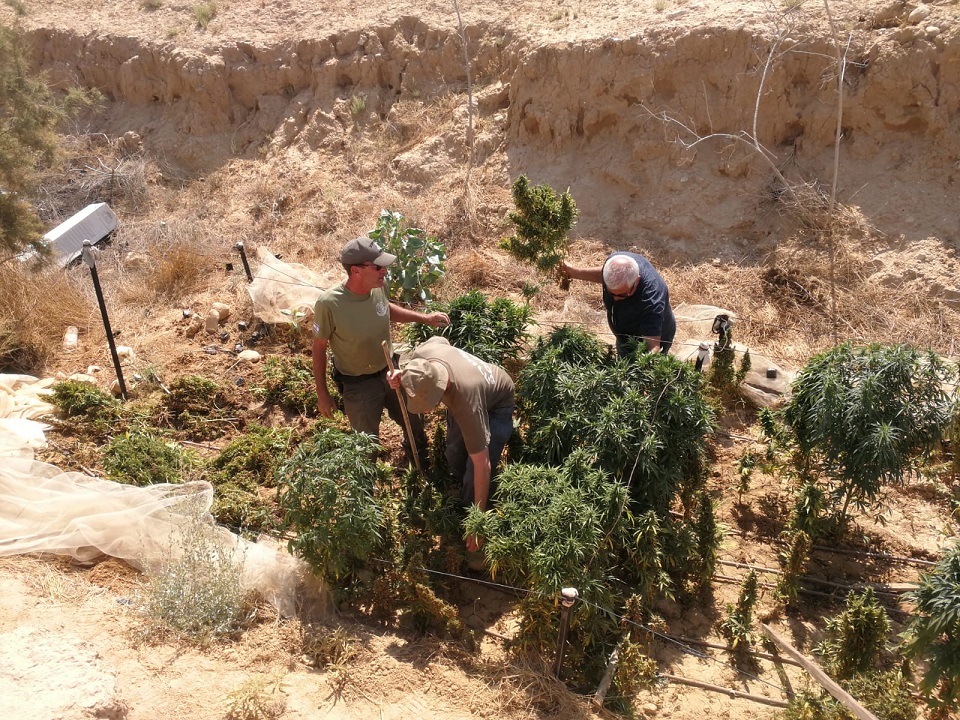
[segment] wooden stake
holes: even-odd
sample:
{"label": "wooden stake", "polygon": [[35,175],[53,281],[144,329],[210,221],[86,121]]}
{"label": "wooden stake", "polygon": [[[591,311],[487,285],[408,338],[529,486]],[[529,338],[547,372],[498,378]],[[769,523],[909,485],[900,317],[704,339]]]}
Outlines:
{"label": "wooden stake", "polygon": [[[421,477],[424,477],[420,462],[415,440],[412,431],[408,412],[402,390],[399,386],[396,391],[405,425],[406,433],[416,470]],[[389,352],[388,343],[385,339],[381,344],[387,363],[387,367],[390,372],[394,371],[393,363]]]}
{"label": "wooden stake", "polygon": [[725,694],[734,698],[748,700],[759,703],[784,708],[789,704],[785,701],[748,693],[696,680],[668,674],[663,674],[658,676],[673,682],[700,688]]}
{"label": "wooden stake", "polygon": [[835,698],[860,720],[877,720],[876,716],[858,703],[854,698],[835,682],[816,664],[802,654],[765,624],[761,624],[762,629],[779,648],[794,659],[819,683]]}

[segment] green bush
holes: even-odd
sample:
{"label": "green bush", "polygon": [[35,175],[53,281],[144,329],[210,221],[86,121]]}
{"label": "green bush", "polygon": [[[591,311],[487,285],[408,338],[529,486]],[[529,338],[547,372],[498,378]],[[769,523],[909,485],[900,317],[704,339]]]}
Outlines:
{"label": "green bush", "polygon": [[[857,676],[841,683],[847,691],[880,720],[917,720],[917,708],[912,696],[910,683],[898,670],[887,672],[876,672]],[[855,716],[840,703],[824,692],[803,691],[796,694],[790,701],[784,712],[784,720],[855,720]]]}
{"label": "green bush", "polygon": [[246,427],[246,432],[228,443],[210,463],[211,481],[214,485],[229,482],[248,490],[254,490],[258,487],[276,487],[276,469],[286,459],[290,446],[292,431],[288,429],[273,429],[253,424]]}
{"label": "green bush", "polygon": [[484,361],[509,368],[517,364],[527,338],[526,328],[532,322],[532,312],[529,307],[517,305],[506,298],[498,298],[490,302],[480,291],[472,291],[455,299],[448,304],[433,304],[430,309],[444,311],[450,316],[451,325],[439,328],[417,323],[408,325],[408,337],[415,345],[437,335],[447,338],[452,345],[474,355]]}
{"label": "green bush", "polygon": [[301,355],[291,357],[279,356],[268,357],[264,364],[264,380],[263,393],[266,401],[309,417],[317,417],[317,394],[311,361]]}
{"label": "green bush", "polygon": [[105,447],[103,463],[107,476],[118,482],[140,486],[162,483],[179,483],[183,481],[184,473],[190,471],[194,465],[193,455],[174,442],[168,442],[144,430],[125,433],[115,437]]}
{"label": "green bush", "polygon": [[921,683],[921,689],[929,705],[939,712],[954,708],[960,700],[960,542],[955,542],[945,553],[931,572],[922,575],[917,589],[907,597],[916,604],[916,610],[904,636],[903,651],[910,657],[928,659],[928,664]]}
{"label": "green bush", "polygon": [[228,417],[227,411],[228,403],[222,390],[216,382],[199,376],[184,376],[171,383],[169,387],[169,393],[163,397],[163,406],[166,418],[173,427],[183,432],[192,439],[200,440],[221,437],[230,427],[230,423],[234,421]]}
{"label": "green bush", "polygon": [[945,383],[956,383],[956,368],[948,365],[932,352],[923,352],[905,345],[887,346],[875,344],[864,347],[843,344],[813,358],[801,371],[793,384],[791,399],[784,410],[783,417],[792,430],[797,444],[801,478],[817,472],[826,482],[832,481],[831,493],[838,520],[845,523],[851,505],[863,511],[876,501],[882,487],[900,482],[934,449],[951,423],[952,402],[944,389]]}
{"label": "green bush", "polygon": [[736,605],[726,604],[727,617],[719,626],[720,633],[728,642],[729,647],[737,653],[738,658],[742,661],[746,652],[753,643],[754,638],[753,625],[753,612],[759,599],[758,592],[759,580],[756,570],[751,569],[743,581]]}
{"label": "green bush", "polygon": [[381,537],[383,511],[374,498],[375,485],[386,483],[386,472],[374,459],[378,447],[371,437],[360,433],[346,433],[330,428],[322,429],[315,437],[303,442],[285,465],[278,471],[279,499],[283,529],[293,531],[295,537],[288,542],[291,552],[305,559],[314,569],[328,578],[337,579],[357,568],[376,546]]}
{"label": "green bush", "polygon": [[415,227],[404,227],[404,218],[401,213],[382,210],[376,227],[368,233],[370,238],[376,240],[383,250],[397,256],[397,261],[389,267],[386,282],[390,298],[398,303],[421,304],[432,300],[432,288],[445,274],[446,248],[438,239]]}

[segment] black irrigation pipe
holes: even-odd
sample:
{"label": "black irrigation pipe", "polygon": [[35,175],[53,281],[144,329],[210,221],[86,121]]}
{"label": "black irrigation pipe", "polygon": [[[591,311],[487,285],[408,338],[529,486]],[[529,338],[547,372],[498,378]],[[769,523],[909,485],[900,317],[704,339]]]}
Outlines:
{"label": "black irrigation pipe", "polygon": [[[819,584],[839,589],[848,590],[856,590],[863,589],[867,587],[873,587],[875,593],[895,597],[899,597],[903,591],[887,590],[882,589],[875,583],[866,583],[852,584],[838,583],[826,580],[822,580],[808,575],[799,576],[800,580]],[[760,572],[781,576],[784,571],[750,564],[733,561],[718,559],[718,564],[741,568],[751,569]]]}
{"label": "black irrigation pipe", "polygon": [[[906,563],[911,563],[923,566],[935,566],[937,562],[918,558],[898,556],[889,554],[869,551],[861,551],[814,544],[810,548],[819,552],[840,554]],[[741,538],[760,540],[780,545],[789,545],[786,541],[779,538],[757,534],[751,535],[742,532]]]}
{"label": "black irrigation pipe", "polygon": [[[799,587],[798,592],[808,595],[834,600],[838,599],[836,593],[830,593]],[[743,579],[725,575],[715,574],[712,578],[719,582],[742,585]],[[886,612],[899,614],[905,616],[910,617],[914,614],[894,607],[886,606]],[[767,589],[776,590],[776,585],[765,582],[759,582],[758,585]]]}
{"label": "black irrigation pipe", "polygon": [[778,663],[793,665],[799,667],[803,667],[800,663],[786,657],[771,654],[760,651],[743,651],[731,649],[729,646],[678,636],[666,635],[670,639],[681,643],[714,649],[730,653],[741,653]]}

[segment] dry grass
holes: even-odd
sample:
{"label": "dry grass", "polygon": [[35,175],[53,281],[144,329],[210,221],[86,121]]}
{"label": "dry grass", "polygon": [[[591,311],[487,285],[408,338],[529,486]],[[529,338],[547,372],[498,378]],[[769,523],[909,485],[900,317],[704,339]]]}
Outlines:
{"label": "dry grass", "polygon": [[19,555],[0,558],[0,569],[21,579],[31,590],[52,601],[61,604],[80,604],[87,598],[102,591],[87,581],[84,575],[77,572],[78,566],[69,558],[58,556],[32,556]]}
{"label": "dry grass", "polygon": [[92,297],[92,284],[84,288],[69,270],[43,270],[35,272],[24,267],[8,264],[0,268],[0,371],[33,373],[38,371],[60,345],[67,325],[75,325],[83,332],[88,331],[96,316],[96,305]]}
{"label": "dry grass", "polygon": [[495,691],[493,706],[495,716],[505,715],[520,711],[535,716],[559,717],[573,720],[593,717],[589,704],[569,690],[565,684],[553,676],[548,660],[538,656],[516,655],[508,659],[486,660],[481,667],[481,671]]}

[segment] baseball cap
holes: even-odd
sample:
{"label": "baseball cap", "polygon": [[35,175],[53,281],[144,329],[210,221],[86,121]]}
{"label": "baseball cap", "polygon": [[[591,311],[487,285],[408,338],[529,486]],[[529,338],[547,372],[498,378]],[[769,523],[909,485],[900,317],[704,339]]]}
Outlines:
{"label": "baseball cap", "polygon": [[408,396],[408,401],[407,405],[410,412],[420,414],[430,411],[438,405],[449,381],[449,373],[446,367],[440,362],[433,362],[420,358],[415,358],[408,363],[402,373],[401,383]]}
{"label": "baseball cap", "polygon": [[360,236],[345,244],[341,250],[340,259],[341,263],[347,265],[357,265],[365,263],[372,263],[380,267],[385,267],[390,265],[397,259],[395,255],[384,252],[377,243],[365,236]]}

